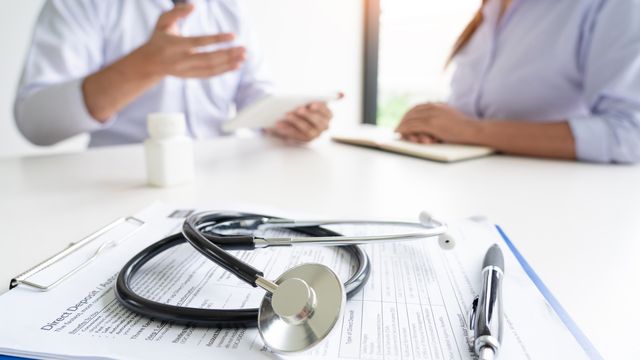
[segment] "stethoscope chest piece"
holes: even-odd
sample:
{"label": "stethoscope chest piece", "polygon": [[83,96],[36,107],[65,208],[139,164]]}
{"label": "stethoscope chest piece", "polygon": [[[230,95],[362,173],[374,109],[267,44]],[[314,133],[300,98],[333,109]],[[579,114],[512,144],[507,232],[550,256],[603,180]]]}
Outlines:
{"label": "stethoscope chest piece", "polygon": [[286,353],[305,350],[315,345],[328,336],[341,317],[346,299],[344,286],[339,278],[331,269],[324,265],[311,263],[297,266],[286,271],[274,282],[279,286],[271,293],[267,293],[263,299],[259,309],[258,328],[264,342],[272,351]]}

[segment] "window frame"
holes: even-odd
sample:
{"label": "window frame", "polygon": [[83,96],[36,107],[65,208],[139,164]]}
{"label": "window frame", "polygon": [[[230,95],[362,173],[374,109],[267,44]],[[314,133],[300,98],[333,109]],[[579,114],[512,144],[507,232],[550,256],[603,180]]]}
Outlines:
{"label": "window frame", "polygon": [[379,56],[380,18],[381,13],[380,8],[382,0],[364,0],[365,15],[364,20],[364,43],[363,66],[363,115],[362,122],[365,124],[377,125],[378,87]]}

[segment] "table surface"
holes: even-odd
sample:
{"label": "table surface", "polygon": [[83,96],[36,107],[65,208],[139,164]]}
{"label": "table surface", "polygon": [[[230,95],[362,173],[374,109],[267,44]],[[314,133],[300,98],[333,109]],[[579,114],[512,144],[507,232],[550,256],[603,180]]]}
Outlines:
{"label": "table surface", "polygon": [[640,318],[637,307],[640,286],[640,166],[608,166],[502,156],[496,156],[453,164],[441,164],[399,155],[332,143],[325,138],[306,146],[294,146],[263,138],[225,138],[196,144],[197,179],[187,186],[160,189],[146,186],[143,148],[137,145],[93,150],[84,153],[38,157],[0,159],[0,186],[1,190],[0,293],[7,291],[10,278],[115,219],[135,212],[155,201],[206,204],[214,209],[218,204],[250,203],[303,212],[331,218],[413,218],[424,208],[448,220],[481,214],[500,224],[561,303],[606,359],[630,356]]}

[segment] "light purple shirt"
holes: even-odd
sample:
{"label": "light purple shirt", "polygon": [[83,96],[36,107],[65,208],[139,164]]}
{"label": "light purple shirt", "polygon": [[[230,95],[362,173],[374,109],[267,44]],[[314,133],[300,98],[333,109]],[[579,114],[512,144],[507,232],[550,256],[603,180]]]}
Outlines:
{"label": "light purple shirt", "polygon": [[512,4],[498,23],[501,0],[489,0],[484,9],[485,20],[469,43],[455,59],[457,66],[452,82],[451,105],[472,116],[487,119],[503,119],[544,122],[557,121],[568,121],[576,142],[577,157],[583,161],[625,163],[640,162],[640,0],[513,0]]}
{"label": "light purple shirt", "polygon": [[126,55],[147,41],[160,14],[172,8],[172,0],[82,0],[49,0],[45,4],[37,21],[18,90],[14,110],[17,126],[25,137],[35,144],[49,145],[81,133],[91,133],[90,147],[141,142],[147,137],[146,118],[150,112],[182,112],[186,115],[190,134],[196,137],[212,137],[221,134],[221,123],[228,118],[234,107],[241,109],[269,92],[271,88],[255,44],[251,42],[240,0],[191,0],[196,10],[179,24],[182,34],[191,36],[229,32],[237,34],[236,43],[247,47],[248,59],[240,70],[208,79],[185,79],[167,77],[123,109],[105,124],[100,124],[91,117],[86,108],[81,87],[84,78]]}

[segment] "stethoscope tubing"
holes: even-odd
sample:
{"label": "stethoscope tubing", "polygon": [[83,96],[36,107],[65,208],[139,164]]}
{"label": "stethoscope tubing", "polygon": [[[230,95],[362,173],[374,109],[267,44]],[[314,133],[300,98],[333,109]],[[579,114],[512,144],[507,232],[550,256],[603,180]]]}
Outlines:
{"label": "stethoscope tubing", "polygon": [[150,300],[139,295],[134,291],[131,284],[134,276],[146,263],[161,253],[178,245],[183,244],[186,240],[182,234],[178,233],[165,238],[151,245],[134,256],[123,268],[117,278],[115,286],[115,294],[120,303],[129,310],[147,317],[175,323],[182,323],[196,325],[223,327],[230,327],[255,326],[258,313],[258,309],[231,309],[217,310],[175,306]]}
{"label": "stethoscope tubing", "polygon": [[[230,212],[206,212],[192,215],[183,222],[182,233],[169,236],[144,249],[132,258],[123,268],[116,281],[115,294],[120,303],[130,310],[151,318],[175,323],[219,327],[249,327],[256,326],[258,315],[258,309],[206,309],[176,306],[150,300],[136,294],[131,284],[136,273],[149,261],[159,254],[178,245],[188,242],[204,256],[250,285],[256,287],[256,280],[265,281],[263,273],[231,254],[227,250],[253,250],[260,247],[302,244],[307,245],[336,245],[343,249],[351,252],[357,260],[356,270],[344,285],[347,298],[352,297],[365,285],[371,271],[368,255],[356,244],[373,243],[380,241],[401,241],[412,239],[431,237],[443,234],[448,229],[445,224],[430,218],[421,224],[415,223],[380,221],[298,221],[253,214]],[[234,223],[272,224],[310,236],[308,237],[262,238],[251,235],[223,235],[215,232],[217,224],[227,226]],[[331,225],[358,224],[395,225],[422,228],[422,232],[402,234],[346,237],[319,225]]]}
{"label": "stethoscope tubing", "polygon": [[[124,307],[136,313],[153,319],[188,325],[226,328],[241,327],[253,327],[257,326],[258,308],[238,309],[206,309],[176,306],[158,302],[145,298],[137,294],[132,286],[134,276],[142,267],[157,255],[176,246],[183,244],[187,241],[183,234],[179,233],[167,237],[145,248],[128,261],[118,275],[114,289],[116,297]],[[353,297],[366,283],[371,271],[370,261],[366,252],[357,246],[343,246],[342,250],[349,251],[355,258],[357,262],[354,273],[344,284],[347,298]],[[227,250],[226,246],[222,245],[223,250]]]}
{"label": "stethoscope tubing", "polygon": [[[200,229],[200,216],[196,215],[188,218],[183,222],[182,232],[186,240],[198,251],[203,255],[221,267],[230,272],[253,287],[257,287],[256,283],[257,277],[263,277],[263,273],[252,266],[232,255],[228,252],[224,250],[213,241],[203,235],[203,233]],[[236,243],[241,242],[246,242],[248,247],[254,246],[252,237],[249,243],[245,237],[237,237]],[[215,213],[208,216],[222,217],[221,213]],[[230,237],[222,237],[228,241]]]}
{"label": "stethoscope tubing", "polygon": [[[185,220],[182,231],[187,240],[201,253],[252,286],[257,287],[256,280],[262,277],[263,273],[220,248],[217,244],[231,245],[252,249],[256,247],[277,246],[284,246],[296,244],[305,244],[334,245],[338,246],[379,242],[400,241],[437,236],[446,232],[447,225],[428,217],[429,226],[424,224],[393,221],[336,220],[332,221],[298,221],[256,214],[229,212],[203,212],[192,215]],[[342,236],[321,226],[322,225],[358,224],[405,226],[424,229],[422,232],[401,234],[366,236]],[[216,227],[228,226],[236,223],[238,228],[244,228],[245,225],[254,224],[252,231],[264,226],[275,226],[301,232],[312,232],[312,236],[306,237],[265,238],[250,235],[220,235],[214,231]],[[314,234],[314,229],[322,231]]]}

